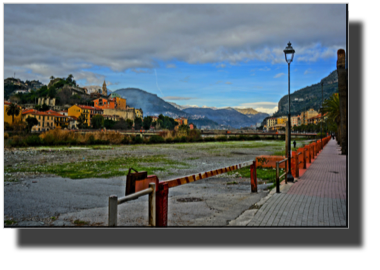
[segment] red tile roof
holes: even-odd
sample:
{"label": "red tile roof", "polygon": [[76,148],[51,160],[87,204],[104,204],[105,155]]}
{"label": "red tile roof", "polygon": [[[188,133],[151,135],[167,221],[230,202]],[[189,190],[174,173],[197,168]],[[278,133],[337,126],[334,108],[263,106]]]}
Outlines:
{"label": "red tile roof", "polygon": [[81,105],[75,105],[83,109],[95,110],[96,108],[91,106]]}

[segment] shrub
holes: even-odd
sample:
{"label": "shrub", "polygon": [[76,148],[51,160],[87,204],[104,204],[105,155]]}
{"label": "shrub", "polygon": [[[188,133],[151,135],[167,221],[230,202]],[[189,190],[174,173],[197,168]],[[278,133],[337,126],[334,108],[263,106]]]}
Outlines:
{"label": "shrub", "polygon": [[237,141],[238,139],[238,137],[236,136],[231,136],[227,139],[230,141]]}
{"label": "shrub", "polygon": [[138,144],[139,144],[143,143],[143,139],[139,136],[134,136],[133,139],[133,143]]}
{"label": "shrub", "polygon": [[172,138],[168,138],[164,141],[167,143],[172,143],[173,141],[173,139]]}
{"label": "shrub", "polygon": [[123,144],[130,144],[131,142],[131,140],[129,136],[125,136],[121,142]]}
{"label": "shrub", "polygon": [[35,146],[42,145],[42,141],[38,135],[31,135],[33,136],[29,136],[25,139],[25,143],[29,146]]}
{"label": "shrub", "polygon": [[150,137],[149,140],[150,143],[161,143],[165,142],[164,138],[161,138],[163,137],[156,135],[154,135]]}
{"label": "shrub", "polygon": [[186,142],[187,140],[186,136],[182,136],[180,139],[180,142]]}
{"label": "shrub", "polygon": [[27,146],[23,139],[20,136],[16,135],[11,138],[13,139],[10,139],[10,144],[12,147],[21,146]]}
{"label": "shrub", "polygon": [[227,137],[225,136],[219,136],[215,139],[218,141],[227,141]]}
{"label": "shrub", "polygon": [[9,138],[9,134],[5,132],[4,135],[4,140],[7,140]]}
{"label": "shrub", "polygon": [[243,135],[239,135],[239,140],[247,140],[247,136]]}
{"label": "shrub", "polygon": [[12,129],[11,125],[7,122],[4,122],[4,130],[12,130]]}
{"label": "shrub", "polygon": [[210,142],[215,141],[215,137],[205,137],[204,140],[206,142]]}
{"label": "shrub", "polygon": [[[56,140],[55,139],[54,135],[51,133],[46,134],[45,136],[43,136],[42,140],[43,144],[48,145],[53,145]],[[40,137],[42,135],[41,133]]]}
{"label": "shrub", "polygon": [[176,137],[172,140],[172,142],[177,143],[181,141],[180,138]]}

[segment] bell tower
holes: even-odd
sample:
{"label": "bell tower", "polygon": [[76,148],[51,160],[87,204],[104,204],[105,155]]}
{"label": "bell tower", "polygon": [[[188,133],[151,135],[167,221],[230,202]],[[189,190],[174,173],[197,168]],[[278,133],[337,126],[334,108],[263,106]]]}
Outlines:
{"label": "bell tower", "polygon": [[104,81],[102,88],[102,95],[107,96],[107,91],[106,82]]}

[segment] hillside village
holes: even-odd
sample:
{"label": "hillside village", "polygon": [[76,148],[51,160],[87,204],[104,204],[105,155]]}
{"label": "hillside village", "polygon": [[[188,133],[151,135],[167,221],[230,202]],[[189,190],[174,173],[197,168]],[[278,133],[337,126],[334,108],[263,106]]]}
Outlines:
{"label": "hillside village", "polygon": [[[47,86],[38,81],[24,82],[19,79],[7,78],[4,83],[8,99],[4,101],[4,113],[5,129],[21,129],[25,128],[32,132],[44,132],[58,127],[71,130],[91,128],[96,129],[139,129],[162,128],[175,129],[182,125],[189,125],[190,129],[195,128],[193,124],[187,122],[187,118],[172,119],[168,117],[160,116],[144,117],[142,109],[131,107],[127,105],[127,100],[116,93],[110,93],[107,89],[106,82],[104,81],[102,88],[95,91],[90,91],[85,87],[79,87],[71,74],[66,78],[58,78],[50,77],[51,80]],[[36,122],[27,119],[29,118],[36,118]]]}

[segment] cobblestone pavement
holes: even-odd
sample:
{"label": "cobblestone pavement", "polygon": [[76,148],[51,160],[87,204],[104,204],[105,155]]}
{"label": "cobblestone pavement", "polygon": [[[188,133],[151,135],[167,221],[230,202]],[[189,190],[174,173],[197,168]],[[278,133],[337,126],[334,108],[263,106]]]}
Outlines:
{"label": "cobblestone pavement", "polygon": [[301,178],[289,188],[289,190],[274,194],[255,214],[247,226],[343,226],[347,226],[346,221],[346,156],[340,155],[340,149],[335,140],[330,140]]}

